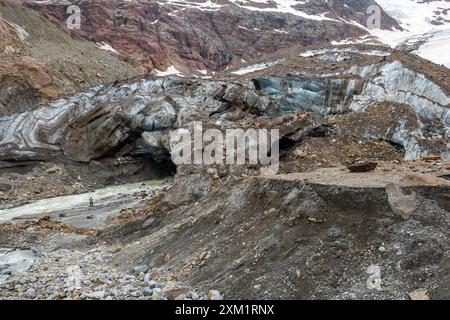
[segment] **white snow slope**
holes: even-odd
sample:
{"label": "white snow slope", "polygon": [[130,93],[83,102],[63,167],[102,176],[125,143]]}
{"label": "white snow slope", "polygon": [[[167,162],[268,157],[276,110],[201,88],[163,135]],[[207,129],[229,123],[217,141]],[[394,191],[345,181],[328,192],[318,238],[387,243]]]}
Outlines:
{"label": "white snow slope", "polygon": [[403,31],[397,30],[388,31],[384,30],[371,30],[372,34],[377,36],[381,41],[393,47],[404,44],[411,46],[415,44],[420,47],[413,52],[436,63],[450,67],[450,1],[440,0],[433,1],[417,0],[376,0],[386,13],[398,21],[400,26],[404,29]]}

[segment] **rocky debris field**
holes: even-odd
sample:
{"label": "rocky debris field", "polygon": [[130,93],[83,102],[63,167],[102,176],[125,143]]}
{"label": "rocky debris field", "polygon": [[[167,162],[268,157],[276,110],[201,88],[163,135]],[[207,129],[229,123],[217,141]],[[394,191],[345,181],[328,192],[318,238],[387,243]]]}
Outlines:
{"label": "rocky debris field", "polygon": [[173,208],[165,202],[181,197],[175,186],[148,198],[146,206],[124,211],[124,216],[99,229],[81,228],[44,217],[0,225],[0,248],[0,256],[22,251],[28,259],[0,257],[9,265],[0,264],[0,296],[5,299],[175,299],[179,300],[216,299],[433,299],[448,298],[449,250],[448,233],[450,164],[444,164],[444,170],[415,169],[438,166],[440,161],[428,160],[406,167],[400,164],[392,166],[387,170],[388,163],[381,163],[373,172],[351,173],[344,167],[265,177],[253,177],[226,181],[202,199]]}
{"label": "rocky debris field", "polygon": [[[179,175],[175,186],[153,194],[130,193],[131,198],[144,197],[145,201],[135,208],[131,207],[99,228],[80,227],[67,221],[51,218],[51,214],[12,222],[0,225],[0,247],[7,248],[0,252],[0,260],[6,264],[0,264],[0,296],[5,299],[273,299],[435,299],[448,298],[449,250],[448,236],[450,163],[431,157],[416,162],[379,162],[374,172],[350,173],[346,167],[331,168],[267,177],[219,178],[219,170],[207,170],[215,182],[206,196],[186,198],[187,188],[180,193],[180,181],[186,185],[199,184],[200,175]],[[5,254],[19,251],[27,252],[28,260],[5,258]],[[96,204],[91,214],[95,216],[102,206]]]}
{"label": "rocky debris field", "polygon": [[[94,222],[88,217],[84,217],[85,221],[61,218],[53,217],[49,214],[0,224],[0,247],[4,247],[0,252],[0,298],[5,299],[64,299],[68,300],[93,299],[146,299],[176,299],[181,300],[218,299],[222,297],[215,291],[195,291],[194,286],[188,287],[183,283],[183,279],[166,269],[151,269],[143,264],[126,269],[112,262],[112,258],[123,250],[127,250],[127,245],[116,245],[100,241],[92,245],[85,243],[94,241],[106,226],[105,224],[97,225],[93,230]],[[89,209],[89,213],[97,219],[103,209],[101,204],[97,202],[94,208]],[[143,210],[127,202],[127,209],[139,212]],[[114,217],[117,226],[130,216]],[[140,194],[132,193],[130,197],[141,196]],[[4,218],[4,213],[0,213],[0,218]],[[110,199],[112,205],[116,203]]]}
{"label": "rocky debris field", "polygon": [[[174,300],[193,300],[208,299],[208,292],[197,292],[193,289],[182,286],[179,280],[169,274],[164,274],[155,270],[151,270],[146,266],[138,266],[127,272],[112,266],[108,262],[114,254],[127,248],[116,246],[112,247],[98,244],[95,248],[89,250],[48,248],[41,244],[32,250],[37,250],[32,267],[22,274],[0,282],[0,295],[1,299],[77,300],[124,300],[128,299],[151,300],[169,299]],[[51,244],[54,240],[51,236],[47,236],[46,241]],[[66,242],[70,239],[76,241],[76,236],[67,237]],[[58,241],[62,241],[60,235]],[[58,237],[57,233],[53,238]]]}
{"label": "rocky debris field", "polygon": [[[335,168],[306,173],[290,174],[271,177],[250,178],[227,184],[196,203],[170,211],[154,211],[150,225],[141,219],[105,232],[101,237],[113,241],[129,243],[133,239],[140,239],[113,259],[120,264],[146,263],[151,267],[163,267],[182,274],[186,280],[196,284],[204,290],[214,284],[227,297],[242,299],[329,299],[409,299],[408,293],[425,288],[433,299],[448,297],[445,288],[448,284],[448,253],[449,181],[434,175],[402,172],[387,172],[377,169],[371,173],[353,173]],[[381,287],[374,288],[370,283],[378,269],[380,274]]]}

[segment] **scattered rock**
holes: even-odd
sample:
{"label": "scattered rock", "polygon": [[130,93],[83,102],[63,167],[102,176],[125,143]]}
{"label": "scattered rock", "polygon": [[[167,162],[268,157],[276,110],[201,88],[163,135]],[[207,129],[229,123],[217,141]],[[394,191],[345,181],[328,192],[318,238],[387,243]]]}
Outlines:
{"label": "scattered rock", "polygon": [[149,283],[152,279],[152,277],[150,273],[148,273],[144,275],[143,281],[147,283]]}
{"label": "scattered rock", "polygon": [[162,282],[157,281],[153,280],[150,280],[148,283],[149,288],[153,289],[156,288],[162,288],[166,285]]}
{"label": "scattered rock", "polygon": [[157,295],[161,293],[162,289],[160,288],[154,288],[153,291],[154,294]]}
{"label": "scattered rock", "polygon": [[146,219],[142,225],[142,229],[145,229],[152,225],[155,221],[156,219],[153,217],[148,218],[147,221]]}
{"label": "scattered rock", "polygon": [[439,155],[429,155],[424,157],[421,159],[428,162],[434,161],[438,161],[441,160],[441,156]]}
{"label": "scattered rock", "polygon": [[61,168],[57,166],[54,166],[46,170],[46,173],[49,174],[54,174],[60,172],[62,169]]}
{"label": "scattered rock", "polygon": [[219,291],[215,290],[210,290],[208,293],[208,299],[211,300],[223,300],[223,298]]}
{"label": "scattered rock", "polygon": [[136,274],[145,273],[149,270],[148,266],[144,265],[142,265],[134,267],[134,271]]}
{"label": "scattered rock", "polygon": [[32,288],[30,288],[25,292],[25,296],[29,299],[33,299],[36,298],[36,290]]}
{"label": "scattered rock", "polygon": [[143,199],[148,197],[148,194],[145,192],[139,192],[134,195],[136,198],[140,198]]}
{"label": "scattered rock", "polygon": [[205,251],[201,253],[199,257],[199,260],[203,260],[208,256],[208,252]]}
{"label": "scattered rock", "polygon": [[429,300],[428,290],[424,289],[418,289],[414,291],[410,293],[409,292],[409,296],[411,300],[415,300],[420,301]]}
{"label": "scattered rock", "polygon": [[356,162],[358,163],[354,163],[348,166],[348,169],[353,173],[360,173],[373,171],[377,168],[378,164],[379,163],[373,162]]}
{"label": "scattered rock", "polygon": [[413,215],[417,208],[417,202],[416,195],[413,191],[411,194],[404,194],[400,186],[398,185],[391,184],[386,186],[386,190],[388,197],[388,201],[391,208],[394,213],[400,216],[404,219],[407,220]]}
{"label": "scattered rock", "polygon": [[[172,289],[167,291],[164,293],[165,297],[169,300],[174,300],[182,295],[184,295],[184,299],[189,291],[189,289],[187,288],[175,288],[177,289]],[[182,300],[184,300],[183,298]]]}
{"label": "scattered rock", "polygon": [[191,292],[193,291],[189,292],[187,295],[187,299],[188,298],[192,300],[199,300],[200,297],[199,296],[196,292]]}
{"label": "scattered rock", "polygon": [[151,288],[147,287],[146,286],[143,290],[143,292],[144,296],[148,297],[153,295],[153,290]]}
{"label": "scattered rock", "polygon": [[104,299],[106,292],[104,291],[98,291],[94,292],[87,294],[87,297],[92,299],[96,299],[99,300]]}

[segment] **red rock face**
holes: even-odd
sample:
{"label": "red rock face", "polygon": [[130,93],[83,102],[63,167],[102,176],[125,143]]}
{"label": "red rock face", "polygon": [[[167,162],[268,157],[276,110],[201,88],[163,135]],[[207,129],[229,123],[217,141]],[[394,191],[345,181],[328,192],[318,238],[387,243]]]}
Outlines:
{"label": "red rock face", "polygon": [[47,101],[59,95],[76,92],[85,88],[129,78],[138,74],[134,68],[120,60],[113,54],[103,50],[94,44],[72,34],[58,24],[51,21],[38,12],[0,0],[0,116],[23,112],[35,108],[39,103]]}
{"label": "red rock face", "polygon": [[0,80],[2,88],[7,88],[7,90],[2,90],[0,94],[0,115],[26,111],[28,105],[36,104],[47,98],[52,98],[56,96],[56,92],[49,87],[53,84],[53,79],[46,67],[42,62],[28,56],[24,56],[11,59],[8,61],[2,61],[0,68]]}
{"label": "red rock face", "polygon": [[[72,1],[81,8],[82,16],[81,29],[74,32],[87,39],[98,42],[106,42],[121,54],[123,59],[141,67],[144,71],[163,70],[173,65],[179,70],[187,73],[197,70],[222,70],[229,66],[235,66],[245,61],[289,47],[319,44],[364,35],[365,31],[350,23],[343,22],[340,18],[348,21],[352,20],[362,23],[367,19],[366,12],[368,5],[375,4],[373,0],[356,1],[346,0],[335,4],[316,0],[303,5],[284,7],[272,1],[264,4],[249,1],[242,7],[242,2],[222,0],[212,1],[207,7],[204,1],[129,1],[107,0],[85,1]],[[54,17],[63,22],[67,17],[65,4],[54,1],[41,4],[30,0],[27,5]],[[386,28],[396,25],[394,19],[383,19]],[[295,9],[299,11],[294,14],[288,13]]]}

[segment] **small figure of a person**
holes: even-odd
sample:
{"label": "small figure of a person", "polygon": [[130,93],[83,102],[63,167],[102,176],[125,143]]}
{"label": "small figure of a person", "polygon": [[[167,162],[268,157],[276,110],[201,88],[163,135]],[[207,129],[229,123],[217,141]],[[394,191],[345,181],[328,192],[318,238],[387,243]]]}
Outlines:
{"label": "small figure of a person", "polygon": [[94,200],[92,196],[90,196],[89,201],[89,207],[92,207],[90,208],[94,207]]}

